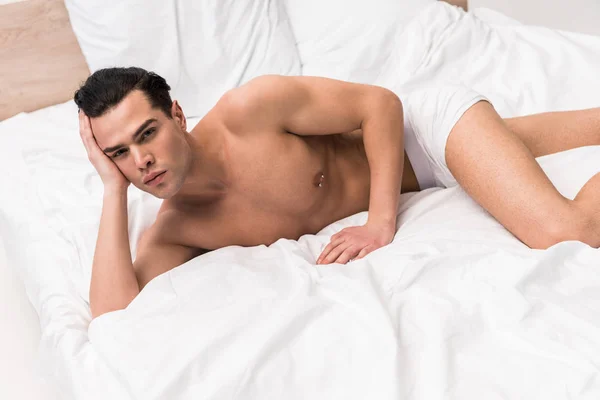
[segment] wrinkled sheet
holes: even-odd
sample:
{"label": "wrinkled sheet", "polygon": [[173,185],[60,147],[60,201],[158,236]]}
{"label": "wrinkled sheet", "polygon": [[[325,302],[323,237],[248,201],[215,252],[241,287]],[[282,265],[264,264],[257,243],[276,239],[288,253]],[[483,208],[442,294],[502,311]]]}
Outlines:
{"label": "wrinkled sheet", "polygon": [[[402,196],[398,232],[392,244],[348,265],[314,266],[315,258],[331,234],[343,227],[366,222],[366,213],[354,215],[332,225],[315,236],[304,236],[298,241],[280,240],[271,246],[251,248],[231,247],[203,255],[153,280],[126,310],[106,314],[92,321],[88,334],[93,348],[109,365],[111,370],[136,398],[153,399],[175,398],[240,399],[276,398],[297,399],[518,399],[597,399],[600,395],[600,251],[578,242],[563,242],[546,251],[531,250],[516,240],[459,188],[435,189]],[[600,171],[600,146],[550,156],[548,164],[565,182],[564,193],[575,192],[570,175],[578,171],[569,163],[586,159],[586,175]]]}
{"label": "wrinkled sheet", "polygon": [[[154,279],[126,309],[106,314],[90,322],[85,291],[89,284],[89,258],[80,242],[83,235],[55,218],[34,233],[36,239],[20,257],[27,268],[22,273],[30,297],[41,318],[43,362],[67,398],[104,399],[255,399],[259,398],[314,399],[600,399],[600,252],[579,242],[563,242],[545,251],[531,250],[517,240],[458,188],[436,189],[401,196],[397,234],[392,244],[348,265],[314,266],[315,259],[333,234],[344,227],[366,222],[366,212],[351,216],[299,241],[281,240],[268,247],[230,247],[208,253]],[[486,94],[503,116],[598,105],[600,38],[509,24],[496,25],[443,6],[423,11],[398,39],[399,50],[382,69],[379,83],[406,91],[413,85],[458,80]],[[560,190],[571,198],[600,167],[600,147],[588,147],[545,157],[539,161]],[[75,151],[78,135],[72,106],[17,117],[1,124],[22,132],[13,149],[25,146],[28,125],[44,126],[54,142],[60,137],[70,138],[63,149],[65,161]],[[53,177],[28,165],[10,164],[29,170],[31,180],[10,190],[27,192],[43,205],[42,211],[31,210],[21,216],[33,220],[50,217],[56,204],[46,195]],[[78,194],[91,214],[99,208],[99,180],[90,178]],[[48,152],[39,142],[35,153],[28,153],[28,163],[46,157],[59,165],[62,153]],[[67,189],[81,171],[65,168],[62,182]],[[66,189],[53,194],[60,200],[70,195]],[[89,236],[96,224],[91,218],[85,234]],[[4,147],[3,156],[10,157],[11,149]]]}

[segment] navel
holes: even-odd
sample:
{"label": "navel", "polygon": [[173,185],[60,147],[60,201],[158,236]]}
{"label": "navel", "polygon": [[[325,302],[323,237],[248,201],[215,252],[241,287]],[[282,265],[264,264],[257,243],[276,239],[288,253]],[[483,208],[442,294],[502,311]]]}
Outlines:
{"label": "navel", "polygon": [[322,171],[319,171],[315,176],[313,183],[316,187],[322,187],[324,182],[325,177]]}

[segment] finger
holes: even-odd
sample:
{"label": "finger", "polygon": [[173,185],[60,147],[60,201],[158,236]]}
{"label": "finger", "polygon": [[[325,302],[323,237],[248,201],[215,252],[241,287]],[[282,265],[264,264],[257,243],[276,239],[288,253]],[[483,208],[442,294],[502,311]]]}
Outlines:
{"label": "finger", "polygon": [[337,240],[346,240],[348,236],[348,228],[343,228],[343,229],[332,235],[331,238],[332,241]]}
{"label": "finger", "polygon": [[323,250],[317,260],[317,264],[319,264],[332,249],[336,247],[340,244],[344,242],[344,238],[337,237],[337,238],[332,240]]}
{"label": "finger", "polygon": [[359,252],[357,247],[355,246],[350,246],[344,250],[339,256],[335,262],[337,263],[346,264],[351,259]]}
{"label": "finger", "polygon": [[338,231],[338,232],[334,234],[331,236],[331,240],[333,240],[338,239],[341,235],[342,231]]}
{"label": "finger", "polygon": [[85,134],[86,134],[89,126],[88,127],[88,122],[87,117],[84,112],[79,112],[78,116],[79,118],[80,129],[80,133]]}
{"label": "finger", "polygon": [[97,156],[101,154],[104,155],[104,152],[100,148],[92,132],[90,118],[83,113],[80,114],[83,114],[82,119],[82,123],[80,132],[85,146],[90,156],[92,155]]}
{"label": "finger", "polygon": [[84,136],[95,140],[92,129],[91,125],[91,121],[89,116],[85,115],[82,111],[79,115],[80,123],[80,133]]}
{"label": "finger", "polygon": [[87,121],[87,117],[83,112],[79,112],[79,132],[83,142],[86,147],[89,153],[90,138],[91,134],[90,135],[89,125],[89,121]]}
{"label": "finger", "polygon": [[369,254],[369,253],[373,251],[372,246],[368,246],[364,248],[363,248],[354,259],[355,260],[357,260],[362,258]]}
{"label": "finger", "polygon": [[328,254],[324,255],[321,259],[320,263],[323,264],[329,264],[333,262],[338,258],[341,253],[343,253],[349,245],[345,242],[343,242],[338,245],[330,250]]}
{"label": "finger", "polygon": [[[323,251],[319,257],[317,261],[317,264],[326,264],[327,262],[328,257],[332,257],[332,251],[335,251],[335,249],[343,244],[343,242],[338,242],[336,243],[330,242]],[[337,255],[337,252],[333,253]]]}

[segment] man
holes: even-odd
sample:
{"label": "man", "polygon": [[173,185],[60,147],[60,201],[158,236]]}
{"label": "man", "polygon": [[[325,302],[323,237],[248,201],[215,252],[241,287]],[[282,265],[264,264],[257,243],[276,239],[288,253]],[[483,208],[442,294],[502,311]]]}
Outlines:
{"label": "man", "polygon": [[[346,263],[392,242],[396,229],[396,214],[400,192],[415,191],[431,185],[449,186],[457,183],[519,239],[532,248],[546,248],[563,240],[579,240],[597,248],[600,244],[599,208],[594,201],[600,197],[600,174],[591,179],[572,202],[559,194],[533,157],[600,142],[600,114],[597,109],[545,114],[502,120],[484,98],[464,88],[448,87],[414,93],[404,104],[395,94],[384,88],[315,77],[262,76],[226,93],[189,134],[182,108],[168,96],[169,87],[162,77],[139,68],[112,68],[95,72],[74,95],[80,110],[80,133],[90,160],[101,177],[105,188],[102,214],[92,270],[90,298],[92,317],[127,306],[148,281],[206,251],[230,245],[250,246],[273,243],[280,238],[298,239],[302,234],[314,234],[336,220],[368,209],[368,222],[363,226],[349,227],[334,235],[316,263]],[[155,222],[141,238],[136,259],[132,264],[127,227],[127,188],[129,183],[164,200]],[[407,108],[407,125],[419,146],[409,155],[419,166],[417,174],[404,150],[404,108]]]}

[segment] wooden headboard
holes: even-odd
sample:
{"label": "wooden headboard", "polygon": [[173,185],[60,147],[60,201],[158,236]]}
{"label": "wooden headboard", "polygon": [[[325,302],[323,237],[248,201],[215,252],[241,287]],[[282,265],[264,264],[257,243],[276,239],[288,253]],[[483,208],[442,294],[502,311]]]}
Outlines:
{"label": "wooden headboard", "polygon": [[[63,0],[25,0],[0,6],[0,121],[23,111],[27,112],[67,101],[72,98],[74,92],[90,73],[84,57],[72,29]],[[450,3],[467,9],[467,0],[443,0]]]}
{"label": "wooden headboard", "polygon": [[0,121],[23,111],[31,111],[69,100],[81,82],[85,80],[90,73],[71,26],[63,0],[27,0],[0,6],[0,71]]}

